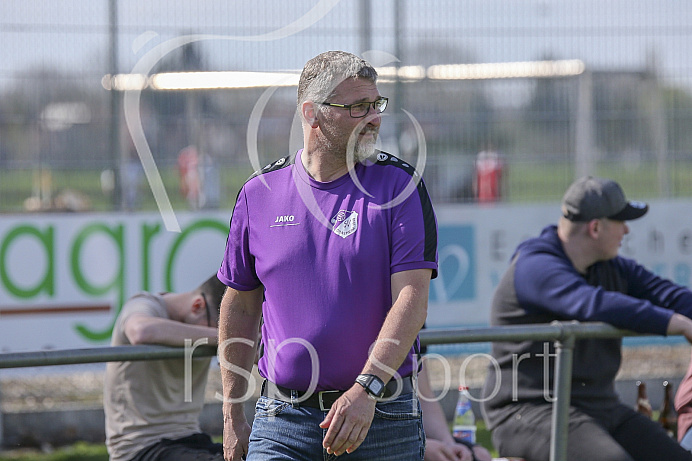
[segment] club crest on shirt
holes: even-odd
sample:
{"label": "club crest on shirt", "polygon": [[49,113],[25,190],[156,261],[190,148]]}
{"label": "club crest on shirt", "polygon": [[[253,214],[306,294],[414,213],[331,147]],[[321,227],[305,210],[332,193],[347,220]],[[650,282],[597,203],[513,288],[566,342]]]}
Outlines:
{"label": "club crest on shirt", "polygon": [[354,233],[358,227],[358,212],[352,211],[340,210],[331,220],[333,227],[333,232],[338,235],[344,238]]}

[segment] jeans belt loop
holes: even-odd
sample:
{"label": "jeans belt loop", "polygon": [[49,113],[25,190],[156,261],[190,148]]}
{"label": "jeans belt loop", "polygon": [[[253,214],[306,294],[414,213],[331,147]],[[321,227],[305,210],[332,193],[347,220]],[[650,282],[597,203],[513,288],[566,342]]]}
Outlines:
{"label": "jeans belt loop", "polygon": [[334,390],[329,390],[325,391],[321,391],[318,393],[318,397],[319,407],[321,411],[330,411],[331,407],[331,404],[329,407],[325,407],[324,399],[324,395],[326,394],[335,393],[339,393],[342,391]]}

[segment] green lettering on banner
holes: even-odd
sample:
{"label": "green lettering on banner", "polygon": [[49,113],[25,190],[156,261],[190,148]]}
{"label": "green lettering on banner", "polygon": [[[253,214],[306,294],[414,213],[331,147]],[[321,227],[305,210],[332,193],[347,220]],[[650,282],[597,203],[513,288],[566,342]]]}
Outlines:
{"label": "green lettering on banner", "polygon": [[154,235],[160,233],[161,229],[161,224],[150,225],[144,224],[142,228],[142,291],[150,291],[150,244]]}
{"label": "green lettering on banner", "polygon": [[202,219],[190,226],[180,233],[173,244],[169,253],[165,268],[165,276],[166,290],[173,293],[175,290],[173,286],[173,272],[174,262],[180,247],[186,238],[191,235],[196,231],[205,228],[219,230],[223,235],[228,235],[229,230],[227,225],[223,224],[220,222],[209,219]]}
{"label": "green lettering on banner", "polygon": [[[19,298],[32,298],[43,292],[51,296],[54,295],[55,288],[54,277],[54,226],[48,226],[44,232],[28,225],[21,225],[11,230],[5,238],[0,249],[0,278],[9,293]],[[36,238],[41,244],[45,251],[47,264],[45,273],[41,280],[33,287],[20,287],[11,280],[7,270],[7,253],[13,241],[22,236],[30,236]]]}
{"label": "green lettering on banner", "polygon": [[[101,223],[86,226],[76,237],[71,252],[71,264],[72,274],[77,285],[81,289],[87,294],[94,296],[101,296],[116,288],[117,292],[117,308],[111,324],[104,330],[94,331],[82,324],[77,324],[75,328],[85,339],[96,342],[107,340],[111,335],[114,324],[124,302],[125,282],[124,271],[125,265],[123,225],[119,225],[112,229]],[[119,250],[118,267],[114,279],[102,286],[96,286],[90,283],[84,275],[79,263],[79,259],[82,249],[88,238],[97,233],[102,233],[112,238]]]}

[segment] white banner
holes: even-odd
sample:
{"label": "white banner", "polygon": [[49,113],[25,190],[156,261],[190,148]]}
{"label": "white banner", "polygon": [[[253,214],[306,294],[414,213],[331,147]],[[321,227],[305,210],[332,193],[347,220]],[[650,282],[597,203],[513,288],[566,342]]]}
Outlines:
{"label": "white banner", "polygon": [[228,232],[230,212],[178,214],[182,232],[167,232],[158,214],[55,214],[4,216],[0,223],[0,352],[108,345],[113,322],[125,299],[140,290],[163,291],[182,291],[192,289],[217,271],[221,261]]}

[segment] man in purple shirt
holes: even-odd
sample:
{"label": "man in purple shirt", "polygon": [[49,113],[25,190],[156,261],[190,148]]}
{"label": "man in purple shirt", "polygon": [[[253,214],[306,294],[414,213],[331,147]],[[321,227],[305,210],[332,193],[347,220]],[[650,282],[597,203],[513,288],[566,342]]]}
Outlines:
{"label": "man in purple shirt", "polygon": [[[377,90],[375,69],[362,59],[346,52],[330,51],[309,60],[302,72],[298,88],[298,106],[304,134],[304,147],[294,155],[280,159],[251,177],[240,190],[231,221],[227,248],[217,277],[229,287],[221,305],[220,336],[224,398],[224,444],[226,460],[298,459],[327,459],[346,454],[348,459],[423,460],[424,434],[412,378],[416,371],[417,335],[426,318],[429,284],[437,269],[437,233],[434,213],[424,183],[414,168],[404,161],[374,148],[386,101]],[[261,320],[264,352],[257,365],[265,380],[251,432],[241,403],[250,392],[246,373],[252,365]]]}

